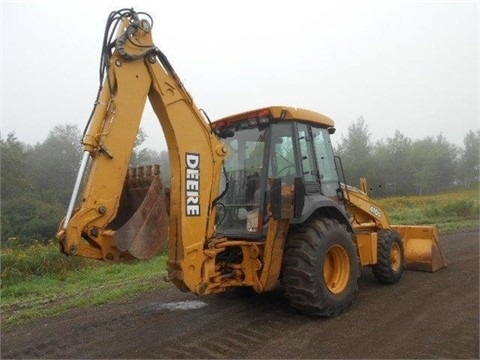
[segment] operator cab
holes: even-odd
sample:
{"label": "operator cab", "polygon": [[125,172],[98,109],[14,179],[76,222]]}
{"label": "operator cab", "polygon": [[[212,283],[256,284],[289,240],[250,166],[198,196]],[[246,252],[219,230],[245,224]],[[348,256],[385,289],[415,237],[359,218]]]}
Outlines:
{"label": "operator cab", "polygon": [[[334,121],[325,116],[308,110],[278,106],[256,110],[227,117],[213,123],[214,130],[228,148],[224,166],[225,175],[220,187],[218,205],[217,235],[231,238],[256,239],[264,238],[271,214],[285,212],[285,201],[280,198],[290,197],[294,208],[289,216],[291,224],[305,221],[318,207],[331,207],[335,211],[346,212],[341,200],[339,179],[329,134],[334,132]],[[275,188],[278,196],[274,198]]]}

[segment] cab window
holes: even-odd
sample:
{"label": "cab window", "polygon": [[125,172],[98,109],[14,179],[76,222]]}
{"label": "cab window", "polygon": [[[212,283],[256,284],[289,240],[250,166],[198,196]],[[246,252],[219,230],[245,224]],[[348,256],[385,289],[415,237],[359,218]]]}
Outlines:
{"label": "cab window", "polygon": [[323,128],[312,127],[312,133],[317,165],[319,170],[323,194],[330,197],[335,195],[338,187],[338,176],[335,165],[333,150],[328,130]]}

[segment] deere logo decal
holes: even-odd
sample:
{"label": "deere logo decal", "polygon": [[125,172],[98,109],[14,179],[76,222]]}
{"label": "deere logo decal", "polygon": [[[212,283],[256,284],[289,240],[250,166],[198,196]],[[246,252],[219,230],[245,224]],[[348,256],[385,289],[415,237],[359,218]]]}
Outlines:
{"label": "deere logo decal", "polygon": [[186,153],[186,163],[185,186],[186,216],[200,216],[199,188],[200,174],[199,175],[200,155],[198,154],[190,153]]}

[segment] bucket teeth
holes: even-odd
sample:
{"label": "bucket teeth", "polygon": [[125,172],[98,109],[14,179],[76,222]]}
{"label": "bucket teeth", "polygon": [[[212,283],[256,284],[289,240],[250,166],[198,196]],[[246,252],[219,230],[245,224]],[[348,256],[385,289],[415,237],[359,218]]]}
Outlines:
{"label": "bucket teeth", "polygon": [[144,178],[144,168],[145,167],[141,166],[137,168],[137,172],[136,173],[137,177],[136,181],[136,188],[139,188],[144,187],[145,183]]}
{"label": "bucket teeth", "polygon": [[126,182],[127,186],[131,188],[135,187],[136,175],[137,168],[130,168],[128,172]]}
{"label": "bucket teeth", "polygon": [[130,168],[127,175],[126,183],[129,189],[148,188],[152,182],[154,177],[160,178],[160,167],[157,163],[153,165],[141,166],[134,168]]}
{"label": "bucket teeth", "polygon": [[146,180],[146,181],[151,183],[153,176],[152,165],[149,165],[145,167],[144,179]]}

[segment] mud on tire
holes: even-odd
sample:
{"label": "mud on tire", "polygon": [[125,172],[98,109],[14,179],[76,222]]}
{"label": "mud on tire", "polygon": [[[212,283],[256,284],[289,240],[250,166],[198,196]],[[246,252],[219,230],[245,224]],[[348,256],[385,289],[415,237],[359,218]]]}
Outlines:
{"label": "mud on tire", "polygon": [[391,230],[380,230],[378,233],[377,256],[377,262],[372,269],[374,275],[379,282],[385,284],[394,284],[399,281],[403,273],[405,266],[405,256],[403,243],[399,233]]}
{"label": "mud on tire", "polygon": [[286,297],[290,302],[291,306],[308,315],[332,317],[344,312],[353,300],[357,287],[357,282],[359,275],[358,259],[355,245],[345,227],[332,219],[316,219],[299,226],[289,233],[286,245],[282,273],[282,279]]}

